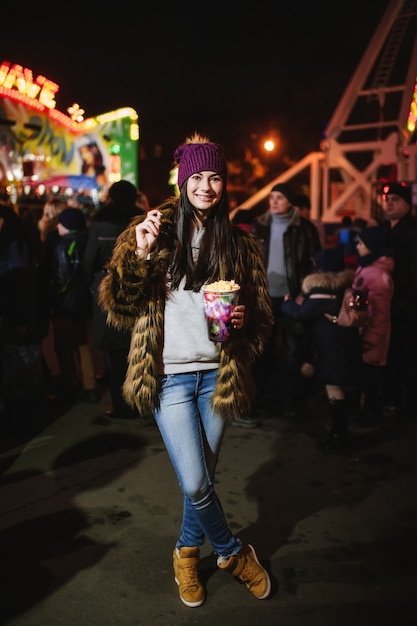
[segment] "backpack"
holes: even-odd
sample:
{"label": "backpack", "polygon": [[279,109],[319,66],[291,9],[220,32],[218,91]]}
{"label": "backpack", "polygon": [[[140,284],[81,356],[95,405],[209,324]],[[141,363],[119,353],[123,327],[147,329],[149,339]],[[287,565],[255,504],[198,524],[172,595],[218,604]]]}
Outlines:
{"label": "backpack", "polygon": [[69,235],[65,235],[59,239],[55,247],[52,280],[52,307],[55,313],[67,314],[71,315],[87,317],[91,314],[91,295],[82,261],[82,256],[84,247],[84,243],[80,232],[77,236]]}
{"label": "backpack", "polygon": [[331,322],[343,327],[357,327],[366,326],[369,320],[368,305],[368,301],[364,292],[350,287],[346,287],[344,293],[342,303],[337,317],[331,315],[327,313],[324,314]]}

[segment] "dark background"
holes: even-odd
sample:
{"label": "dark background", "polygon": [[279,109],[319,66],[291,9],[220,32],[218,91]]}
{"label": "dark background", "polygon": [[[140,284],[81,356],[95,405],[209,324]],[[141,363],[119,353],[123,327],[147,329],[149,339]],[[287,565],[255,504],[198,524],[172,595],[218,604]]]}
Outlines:
{"label": "dark background", "polygon": [[41,74],[61,85],[57,95],[57,108],[64,112],[76,101],[85,111],[85,116],[89,117],[125,106],[133,107],[139,115],[139,186],[156,201],[170,191],[167,182],[174,148],[196,129],[222,144],[229,159],[241,158],[246,149],[256,152],[262,138],[271,133],[279,137],[280,145],[279,161],[267,164],[271,179],[282,168],[319,148],[324,125],[330,118],[388,5],[388,0],[350,0],[349,4],[326,0],[296,0],[272,3],[261,0],[249,4],[232,1],[201,3],[185,1],[166,5],[161,2],[111,2],[60,3],[42,2],[2,3],[1,18],[3,29],[0,45],[2,59],[31,68],[35,76]]}

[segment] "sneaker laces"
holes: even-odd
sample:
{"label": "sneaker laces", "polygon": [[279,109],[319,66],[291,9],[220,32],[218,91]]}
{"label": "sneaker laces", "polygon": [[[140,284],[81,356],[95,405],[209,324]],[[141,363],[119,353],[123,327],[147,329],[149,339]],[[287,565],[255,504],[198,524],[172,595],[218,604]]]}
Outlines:
{"label": "sneaker laces", "polygon": [[[250,586],[261,584],[263,583],[264,573],[260,569],[260,568],[254,559],[251,567],[248,562],[248,558],[245,558],[245,562],[241,570],[238,575],[239,579],[247,585]],[[257,565],[257,572],[255,577],[253,576],[254,572],[253,569],[253,565]]]}
{"label": "sneaker laces", "polygon": [[179,568],[181,575],[182,580],[181,581],[182,585],[184,586],[186,590],[193,588],[198,589],[196,588],[202,587],[198,577],[198,572],[197,568],[195,564],[184,565],[180,564]]}

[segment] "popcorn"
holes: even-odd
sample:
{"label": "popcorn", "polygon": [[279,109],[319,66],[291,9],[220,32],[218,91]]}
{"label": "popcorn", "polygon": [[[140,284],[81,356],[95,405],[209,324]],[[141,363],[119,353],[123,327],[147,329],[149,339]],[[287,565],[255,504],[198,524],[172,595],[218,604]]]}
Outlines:
{"label": "popcorn", "polygon": [[234,309],[239,301],[240,286],[233,280],[228,281],[224,280],[219,280],[203,287],[204,295],[204,307],[208,326],[209,340],[217,342],[223,342],[228,340],[231,336],[233,331],[232,320]]}
{"label": "popcorn", "polygon": [[204,291],[220,292],[224,292],[235,291],[240,289],[240,285],[233,280],[220,280],[204,286]]}

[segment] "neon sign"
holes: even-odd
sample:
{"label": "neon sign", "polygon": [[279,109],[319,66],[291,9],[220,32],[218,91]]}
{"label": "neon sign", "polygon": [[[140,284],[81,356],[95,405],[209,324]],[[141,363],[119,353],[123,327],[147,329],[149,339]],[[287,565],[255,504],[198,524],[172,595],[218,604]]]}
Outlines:
{"label": "neon sign", "polygon": [[56,107],[55,96],[59,88],[57,84],[41,75],[34,80],[32,70],[25,68],[17,64],[12,65],[4,60],[0,67],[0,85],[7,89],[15,90],[20,94],[32,100],[36,100],[42,105],[49,109],[52,109]]}
{"label": "neon sign", "polygon": [[[33,183],[63,175],[76,177],[82,175],[90,177],[103,187],[122,178],[137,181],[137,142],[139,137],[138,116],[134,109],[127,107],[87,119],[83,117],[84,112],[77,104],[68,110],[72,117],[60,111],[55,99],[59,86],[42,75],[35,76],[31,70],[21,65],[3,61],[0,66],[0,177],[16,184],[26,179]],[[87,148],[101,157],[100,170],[86,173],[83,168],[90,163],[86,158]],[[28,163],[33,166],[30,175],[25,168]]]}

